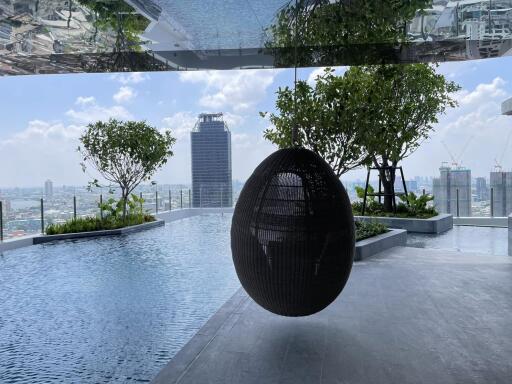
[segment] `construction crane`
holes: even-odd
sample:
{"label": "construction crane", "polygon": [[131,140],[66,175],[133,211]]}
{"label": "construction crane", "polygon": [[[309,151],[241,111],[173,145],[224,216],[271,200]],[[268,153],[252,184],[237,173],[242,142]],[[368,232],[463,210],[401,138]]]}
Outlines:
{"label": "construction crane", "polygon": [[458,156],[456,157],[454,156],[447,145],[444,141],[441,141],[441,142],[449,155],[452,161],[452,166],[456,168],[457,168],[461,167],[462,163],[461,159],[474,137],[472,134],[464,144]]}
{"label": "construction crane", "polygon": [[496,158],[494,159],[495,163],[494,170],[496,172],[502,172],[503,168],[502,164],[503,160],[504,157],[507,151],[508,146],[512,137],[512,131],[509,131],[501,156],[497,160]]}

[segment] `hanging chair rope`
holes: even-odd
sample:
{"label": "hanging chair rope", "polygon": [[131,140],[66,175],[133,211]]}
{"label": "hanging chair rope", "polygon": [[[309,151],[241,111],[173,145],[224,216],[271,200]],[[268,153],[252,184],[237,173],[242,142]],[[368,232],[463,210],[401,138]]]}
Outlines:
{"label": "hanging chair rope", "polygon": [[295,0],[295,11],[294,34],[294,120],[292,130],[292,146],[294,147],[298,146],[298,135],[297,112],[297,81],[298,51],[297,53],[298,47],[298,0]]}

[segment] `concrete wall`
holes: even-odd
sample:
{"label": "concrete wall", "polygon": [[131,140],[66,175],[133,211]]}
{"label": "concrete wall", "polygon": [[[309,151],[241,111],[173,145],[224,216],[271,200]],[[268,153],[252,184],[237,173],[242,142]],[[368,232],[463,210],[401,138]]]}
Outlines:
{"label": "concrete wall", "polygon": [[355,216],[355,220],[360,221],[374,221],[379,222],[391,228],[404,229],[409,232],[420,233],[428,233],[439,234],[453,228],[453,219],[452,215],[446,214],[441,214],[429,219],[402,218],[392,217],[359,216]]}
{"label": "concrete wall", "polygon": [[191,208],[169,211],[162,212],[157,214],[156,217],[165,221],[170,222],[187,218],[200,215],[207,214],[217,214],[224,213],[229,214],[234,212],[234,208],[231,207],[227,208]]}
{"label": "concrete wall", "polygon": [[506,228],[508,225],[508,217],[454,217],[453,220],[454,225],[465,226],[472,226],[493,227],[499,227]]}
{"label": "concrete wall", "polygon": [[391,229],[389,232],[357,242],[356,245],[354,261],[360,261],[388,249],[398,246],[405,246],[407,242],[407,231],[400,229]]}

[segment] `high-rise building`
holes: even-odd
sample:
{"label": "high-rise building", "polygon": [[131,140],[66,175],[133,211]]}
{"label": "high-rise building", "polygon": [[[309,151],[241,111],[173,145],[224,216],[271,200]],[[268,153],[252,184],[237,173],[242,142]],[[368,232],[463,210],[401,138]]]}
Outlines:
{"label": "high-rise building", "polygon": [[451,168],[443,165],[440,169],[440,177],[433,180],[433,186],[434,204],[438,212],[445,213],[467,217],[471,216],[471,203],[472,199],[471,182],[471,170],[461,167]]}
{"label": "high-rise building", "polygon": [[489,199],[489,191],[487,186],[486,179],[483,177],[477,177],[476,180],[476,200],[479,201],[485,201]]}
{"label": "high-rise building", "polygon": [[490,173],[490,188],[492,188],[493,200],[493,212],[494,216],[502,217],[507,216],[512,212],[512,172],[496,171]]}
{"label": "high-rise building", "polygon": [[8,216],[10,212],[11,208],[11,204],[9,199],[2,197],[0,193],[0,201],[2,204],[2,212],[4,216]]}
{"label": "high-rise building", "polygon": [[44,194],[47,199],[51,199],[53,196],[53,182],[50,180],[46,180],[44,187]]}
{"label": "high-rise building", "polygon": [[[405,183],[408,193],[412,192],[416,193],[418,189],[418,184],[416,180],[406,180]],[[395,183],[394,186],[395,192],[404,192],[403,182],[401,176],[397,176],[395,179]]]}
{"label": "high-rise building", "polygon": [[231,134],[226,123],[224,122],[222,113],[216,114],[203,114],[199,115],[197,124],[191,134],[192,185],[192,207],[230,207],[233,205],[232,188]]}

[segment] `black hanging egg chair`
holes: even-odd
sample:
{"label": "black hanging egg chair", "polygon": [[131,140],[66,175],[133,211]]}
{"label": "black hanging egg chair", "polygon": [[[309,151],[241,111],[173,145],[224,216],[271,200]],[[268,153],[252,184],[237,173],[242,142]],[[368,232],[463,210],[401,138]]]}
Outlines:
{"label": "black hanging egg chair", "polygon": [[345,189],[328,164],[317,154],[302,148],[279,149],[260,164],[245,184],[235,208],[231,230],[231,245],[233,259],[237,274],[244,289],[259,305],[273,313],[286,316],[307,316],[322,310],[335,300],[345,286],[351,271],[355,248],[355,230],[350,202]]}

